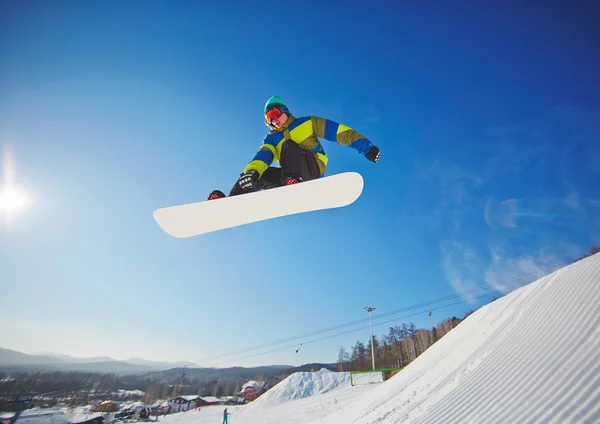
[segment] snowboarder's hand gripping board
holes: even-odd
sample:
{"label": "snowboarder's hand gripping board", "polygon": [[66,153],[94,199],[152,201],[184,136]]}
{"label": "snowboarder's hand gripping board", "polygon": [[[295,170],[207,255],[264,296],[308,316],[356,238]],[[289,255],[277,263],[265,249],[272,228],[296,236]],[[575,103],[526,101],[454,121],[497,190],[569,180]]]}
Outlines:
{"label": "snowboarder's hand gripping board", "polygon": [[160,208],[154,211],[153,216],[158,225],[166,232],[175,238],[186,238],[206,233],[274,218],[307,212],[346,206],[354,202],[361,195],[364,185],[364,181],[361,175],[355,172],[346,172],[296,184],[206,201]]}

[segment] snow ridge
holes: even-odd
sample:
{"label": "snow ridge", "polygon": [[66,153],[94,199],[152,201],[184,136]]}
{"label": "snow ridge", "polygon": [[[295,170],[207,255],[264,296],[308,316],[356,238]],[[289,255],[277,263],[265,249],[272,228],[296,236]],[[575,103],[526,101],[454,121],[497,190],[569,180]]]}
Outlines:
{"label": "snow ridge", "polygon": [[326,393],[338,388],[351,386],[349,372],[333,372],[323,368],[317,372],[297,372],[292,374],[250,404],[247,409],[262,408],[270,408],[285,402],[300,399],[319,394]]}

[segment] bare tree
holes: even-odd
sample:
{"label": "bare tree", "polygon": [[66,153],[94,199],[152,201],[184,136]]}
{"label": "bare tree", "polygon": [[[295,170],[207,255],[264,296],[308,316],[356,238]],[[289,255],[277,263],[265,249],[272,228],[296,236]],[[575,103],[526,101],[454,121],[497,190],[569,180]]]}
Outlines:
{"label": "bare tree", "polygon": [[362,370],[366,369],[367,357],[366,349],[364,343],[358,340],[355,345],[352,349],[351,360],[351,364],[352,370]]}
{"label": "bare tree", "polygon": [[417,356],[424,352],[425,350],[429,348],[430,344],[429,339],[430,335],[428,330],[419,329],[415,331],[413,337],[415,341],[416,351],[418,352]]}
{"label": "bare tree", "polygon": [[349,361],[350,363],[350,355],[342,345],[338,353],[338,370],[340,371],[344,371],[348,366]]}
{"label": "bare tree", "polygon": [[[414,323],[404,323],[399,326],[389,327],[388,333],[379,338],[373,336],[373,341],[377,368],[401,368],[407,365],[459,324],[461,320],[455,317],[445,319],[436,326],[429,329],[418,329]],[[342,345],[338,352],[338,367],[339,371],[364,370],[370,368],[371,364],[371,339],[366,343],[358,341],[351,348],[350,355]]]}

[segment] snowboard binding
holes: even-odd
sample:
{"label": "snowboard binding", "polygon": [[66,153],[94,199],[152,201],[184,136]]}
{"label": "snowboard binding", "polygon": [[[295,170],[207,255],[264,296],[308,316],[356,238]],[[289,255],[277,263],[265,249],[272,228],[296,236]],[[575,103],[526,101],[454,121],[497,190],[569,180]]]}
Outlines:
{"label": "snowboard binding", "polygon": [[209,195],[207,198],[207,200],[213,200],[226,197],[226,196],[222,191],[218,190],[213,190]]}

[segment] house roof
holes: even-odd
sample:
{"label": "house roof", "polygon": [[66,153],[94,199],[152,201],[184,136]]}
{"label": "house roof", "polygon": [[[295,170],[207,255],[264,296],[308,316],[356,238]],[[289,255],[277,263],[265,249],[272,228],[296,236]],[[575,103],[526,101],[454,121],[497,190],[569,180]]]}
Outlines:
{"label": "house roof", "polygon": [[184,395],[186,396],[181,395],[179,396],[171,397],[170,399],[171,401],[177,399],[182,399],[189,402],[194,401],[199,399],[201,398],[197,395]]}
{"label": "house roof", "polygon": [[205,401],[210,403],[215,402],[219,402],[222,400],[218,398],[213,396],[204,396],[200,398]]}
{"label": "house roof", "polygon": [[242,390],[243,390],[248,387],[251,387],[257,390],[261,389],[265,386],[265,382],[263,381],[258,381],[250,380],[242,386]]}

